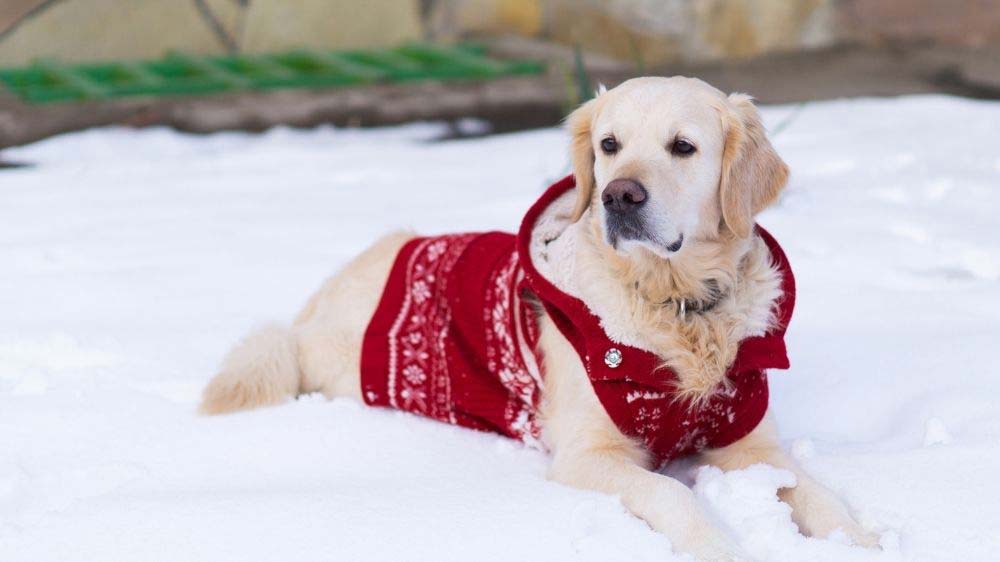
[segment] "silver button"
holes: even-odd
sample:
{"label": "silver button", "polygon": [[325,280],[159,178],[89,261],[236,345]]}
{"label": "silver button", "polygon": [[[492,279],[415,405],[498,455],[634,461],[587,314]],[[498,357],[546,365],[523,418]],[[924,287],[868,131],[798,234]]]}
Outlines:
{"label": "silver button", "polygon": [[623,360],[623,356],[620,350],[616,348],[611,348],[606,351],[604,358],[604,361],[607,366],[611,368],[616,368],[620,366]]}

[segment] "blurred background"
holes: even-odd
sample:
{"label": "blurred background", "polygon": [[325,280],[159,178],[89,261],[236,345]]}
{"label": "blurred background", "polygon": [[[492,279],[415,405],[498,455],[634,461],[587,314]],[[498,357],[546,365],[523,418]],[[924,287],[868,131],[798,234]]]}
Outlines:
{"label": "blurred background", "polygon": [[[0,148],[36,140],[56,133],[107,124],[147,125],[164,124],[197,133],[231,129],[257,130],[280,124],[308,126],[324,123],[358,126],[477,117],[490,124],[475,133],[553,125],[598,82],[611,85],[638,74],[685,74],[701,77],[722,89],[748,91],[766,104],[850,96],[939,92],[979,98],[1000,98],[1000,0],[425,0],[1,0],[0,11],[0,101]],[[347,79],[343,59],[332,60],[329,54],[350,53]],[[536,64],[513,69],[497,65],[512,60]],[[450,46],[472,44],[474,49],[455,53]],[[418,52],[398,50],[418,44]]]}

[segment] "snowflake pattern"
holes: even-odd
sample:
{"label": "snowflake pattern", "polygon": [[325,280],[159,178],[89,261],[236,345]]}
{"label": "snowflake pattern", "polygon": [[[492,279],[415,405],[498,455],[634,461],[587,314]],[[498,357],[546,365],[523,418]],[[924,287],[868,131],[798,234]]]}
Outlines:
{"label": "snowflake pattern", "polygon": [[[452,290],[465,289],[466,270],[456,268],[463,254],[481,234],[471,233],[420,239],[406,260],[401,304],[392,313],[393,320],[388,335],[388,370],[386,382],[387,405],[456,425],[493,430],[521,440],[528,445],[543,449],[538,411],[543,382],[534,346],[539,338],[535,312],[522,297],[521,291],[529,286],[515,250],[501,257],[489,270],[479,270],[470,285],[483,293],[455,298],[448,295],[449,280],[454,278]],[[661,460],[715,446],[719,435],[726,434],[726,428],[764,414],[738,405],[743,402],[766,405],[766,374],[762,371],[740,373],[740,383],[724,387],[705,403],[691,406],[680,403],[671,388],[655,383],[645,384],[630,380],[625,371],[622,379],[591,379],[602,402],[621,432],[640,441]],[[493,377],[502,391],[495,385],[463,386],[475,377]],[[476,350],[458,350],[454,347],[480,338],[484,348]],[[475,334],[455,332],[455,323],[464,327],[471,312]],[[482,311],[465,309],[474,302]],[[737,386],[743,389],[737,398]]]}
{"label": "snowflake pattern", "polygon": [[389,402],[394,407],[451,423],[456,422],[451,403],[451,392],[445,348],[451,314],[447,300],[442,298],[447,288],[448,273],[454,266],[462,252],[474,238],[476,234],[461,234],[426,239],[414,250],[407,265],[406,290],[403,303],[388,335],[390,359],[388,378]]}
{"label": "snowflake pattern", "polygon": [[541,430],[535,416],[541,382],[538,371],[529,368],[524,356],[532,352],[520,339],[527,335],[517,333],[521,325],[515,315],[524,313],[520,299],[515,290],[523,273],[519,267],[518,256],[515,251],[493,278],[486,296],[486,306],[484,312],[487,329],[485,336],[488,368],[491,372],[498,373],[501,384],[508,390],[509,398],[505,412],[505,421],[511,434],[528,444],[535,445],[540,436]]}
{"label": "snowflake pattern", "polygon": [[[425,239],[414,249],[406,265],[405,294],[389,334],[389,355],[388,391],[390,406],[451,423],[457,423],[448,354],[452,312],[446,293],[448,280],[461,255],[478,234],[458,234]],[[488,276],[483,299],[483,324],[487,371],[497,378],[506,391],[506,402],[503,406],[503,432],[534,446],[539,446],[540,429],[536,417],[541,381],[531,345],[536,339],[535,328],[525,317],[524,306],[517,289],[523,274],[516,252],[512,251]]]}

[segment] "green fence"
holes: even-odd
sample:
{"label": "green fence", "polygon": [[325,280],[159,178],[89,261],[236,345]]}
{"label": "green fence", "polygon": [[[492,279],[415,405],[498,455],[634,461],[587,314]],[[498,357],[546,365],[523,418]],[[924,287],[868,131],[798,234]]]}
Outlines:
{"label": "green fence", "polygon": [[51,60],[40,60],[27,67],[0,70],[0,83],[23,100],[34,103],[108,99],[129,96],[193,95],[230,91],[265,90],[283,88],[324,88],[368,84],[424,80],[480,80],[512,75],[541,73],[544,67],[536,61],[509,61],[490,58],[481,46],[471,45],[443,46],[416,42],[393,49],[326,52],[309,50],[300,50],[277,54],[204,57],[174,52],[161,59],[152,61],[67,65]]}

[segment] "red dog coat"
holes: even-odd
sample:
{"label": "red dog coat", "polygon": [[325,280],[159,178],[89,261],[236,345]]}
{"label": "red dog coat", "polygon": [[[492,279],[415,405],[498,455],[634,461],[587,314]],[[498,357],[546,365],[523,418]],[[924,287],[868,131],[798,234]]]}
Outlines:
{"label": "red dog coat", "polygon": [[676,376],[655,354],[610,340],[601,327],[599,318],[580,300],[561,291],[539,273],[530,259],[529,243],[536,220],[551,203],[574,187],[572,176],[552,185],[526,214],[518,235],[498,232],[458,234],[414,239],[403,246],[396,258],[378,307],[366,330],[361,357],[361,385],[367,404],[397,408],[465,427],[496,432],[534,444],[539,444],[538,408],[542,381],[537,343],[537,309],[532,305],[539,302],[580,356],[596,394],[612,420],[625,435],[641,440],[659,462],[706,448],[728,446],[753,430],[767,411],[768,391],[765,368],[789,368],[783,337],[794,307],[794,278],[785,254],[769,233],[757,227],[783,277],[776,328],[766,335],[743,340],[727,375],[731,387],[716,393],[704,405],[696,406],[675,399]]}

